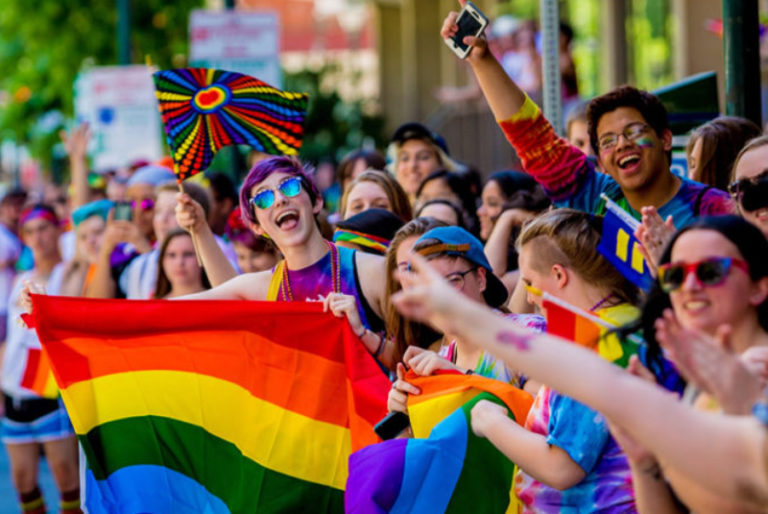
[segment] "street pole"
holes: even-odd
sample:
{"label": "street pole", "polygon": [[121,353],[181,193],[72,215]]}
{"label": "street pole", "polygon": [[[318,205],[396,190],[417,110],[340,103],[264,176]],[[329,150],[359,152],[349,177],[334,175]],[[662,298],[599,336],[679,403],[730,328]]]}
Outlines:
{"label": "street pole", "polygon": [[760,87],[760,74],[758,4],[757,0],[723,0],[723,15],[726,98],[726,114],[744,117],[762,126]]}
{"label": "street pole", "polygon": [[541,29],[542,34],[543,52],[542,72],[543,80],[543,92],[544,114],[559,135],[563,135],[561,74],[559,56],[559,8],[557,0],[540,0],[540,7]]}
{"label": "street pole", "polygon": [[131,61],[130,34],[130,0],[117,0],[117,37],[118,59],[118,64],[123,65],[128,65]]}
{"label": "street pole", "polygon": [[[239,146],[235,145],[227,148],[228,156],[228,170],[230,178],[236,183],[240,180],[242,175],[247,171],[246,168],[247,165],[243,156],[240,151]],[[225,9],[230,10],[235,10],[235,0],[225,0],[224,3]]]}

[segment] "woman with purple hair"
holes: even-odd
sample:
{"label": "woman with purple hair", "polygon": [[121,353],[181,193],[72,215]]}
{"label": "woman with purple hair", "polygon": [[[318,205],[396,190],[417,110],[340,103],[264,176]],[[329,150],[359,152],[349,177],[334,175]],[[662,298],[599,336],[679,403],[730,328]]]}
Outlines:
{"label": "woman with purple hair", "polygon": [[316,218],[323,205],[322,197],[300,162],[296,158],[281,156],[262,160],[253,167],[245,179],[240,194],[240,205],[244,222],[255,234],[269,238],[285,258],[272,269],[241,275],[225,281],[208,269],[224,259],[204,218],[197,214],[183,194],[176,214],[180,225],[195,233],[204,266],[216,288],[183,298],[189,299],[234,299],[288,301],[306,301],[323,300],[326,308],[339,317],[346,315],[353,329],[369,351],[385,365],[389,364],[391,352],[382,333],[384,329],[382,318],[385,292],[383,258],[336,246],[322,237]]}

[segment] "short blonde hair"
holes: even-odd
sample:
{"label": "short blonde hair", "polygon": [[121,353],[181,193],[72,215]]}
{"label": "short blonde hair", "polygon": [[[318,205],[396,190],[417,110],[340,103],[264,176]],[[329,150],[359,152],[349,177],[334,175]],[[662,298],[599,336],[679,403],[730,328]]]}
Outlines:
{"label": "short blonde hair", "polygon": [[525,245],[532,245],[536,258],[531,266],[544,273],[556,264],[569,268],[585,281],[608,290],[623,301],[632,304],[639,304],[640,296],[639,289],[629,281],[608,261],[597,250],[601,238],[602,226],[601,218],[596,218],[584,212],[566,208],[561,208],[541,214],[524,225],[516,243],[518,254]]}

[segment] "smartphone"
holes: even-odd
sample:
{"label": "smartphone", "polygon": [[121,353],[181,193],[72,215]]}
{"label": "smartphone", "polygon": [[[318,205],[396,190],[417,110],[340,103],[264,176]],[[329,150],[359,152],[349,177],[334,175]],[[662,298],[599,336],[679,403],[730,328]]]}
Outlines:
{"label": "smartphone", "polygon": [[463,39],[467,36],[471,36],[478,37],[483,34],[489,22],[487,17],[469,0],[460,12],[456,22],[458,26],[458,30],[456,34],[450,38],[445,38],[444,41],[459,58],[465,59],[471,50],[471,46],[464,44]]}
{"label": "smartphone", "polygon": [[114,209],[114,213],[113,218],[115,220],[128,221],[132,221],[132,207],[130,202],[116,202]]}
{"label": "smartphone", "polygon": [[404,430],[410,426],[410,418],[405,414],[401,412],[391,412],[374,426],[375,433],[383,440],[388,440],[393,438],[400,434]]}

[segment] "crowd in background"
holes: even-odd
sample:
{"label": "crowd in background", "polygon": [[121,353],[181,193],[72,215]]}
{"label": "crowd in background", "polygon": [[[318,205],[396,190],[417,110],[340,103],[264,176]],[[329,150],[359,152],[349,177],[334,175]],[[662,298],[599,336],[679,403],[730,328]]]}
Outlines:
{"label": "crowd in background", "polygon": [[[416,120],[396,128],[386,149],[360,149],[344,157],[333,176],[288,157],[259,156],[240,185],[228,174],[213,173],[185,182],[180,193],[171,161],[147,162],[105,174],[89,173],[86,152],[91,131],[83,125],[62,136],[69,156],[70,183],[31,191],[7,189],[0,203],[0,339],[5,341],[1,380],[4,399],[3,437],[11,462],[14,481],[24,512],[45,512],[37,482],[38,455],[42,446],[61,493],[61,512],[79,511],[76,443],[61,402],[42,398],[20,386],[26,350],[39,345],[33,332],[17,324],[27,290],[90,298],[167,299],[176,297],[289,301],[320,298],[336,316],[346,316],[358,337],[393,379],[388,408],[407,412],[407,395],[420,392],[403,378],[406,367],[425,376],[441,368],[480,374],[520,387],[536,398],[525,423],[516,425],[498,405],[481,401],[472,411],[472,430],[489,440],[519,466],[514,489],[526,512],[764,512],[768,503],[766,432],[768,410],[763,390],[768,369],[768,139],[753,122],[723,115],[692,131],[687,149],[689,177],[670,172],[672,138],[666,110],[654,95],[625,85],[571,109],[564,138],[559,138],[536,104],[541,79],[533,25],[501,27],[491,52],[485,40],[476,40],[468,62],[483,94],[522,165],[512,170],[477,170],[453,154],[443,138]],[[547,335],[542,300],[544,293],[623,326],[614,343],[632,333],[644,339],[619,362],[626,372]],[[636,233],[656,280],[649,293],[640,290],[598,252],[606,196],[642,222]],[[562,59],[564,99],[578,98],[572,61]],[[455,13],[443,25],[442,36],[455,32]],[[563,27],[564,50],[573,32]]]}

